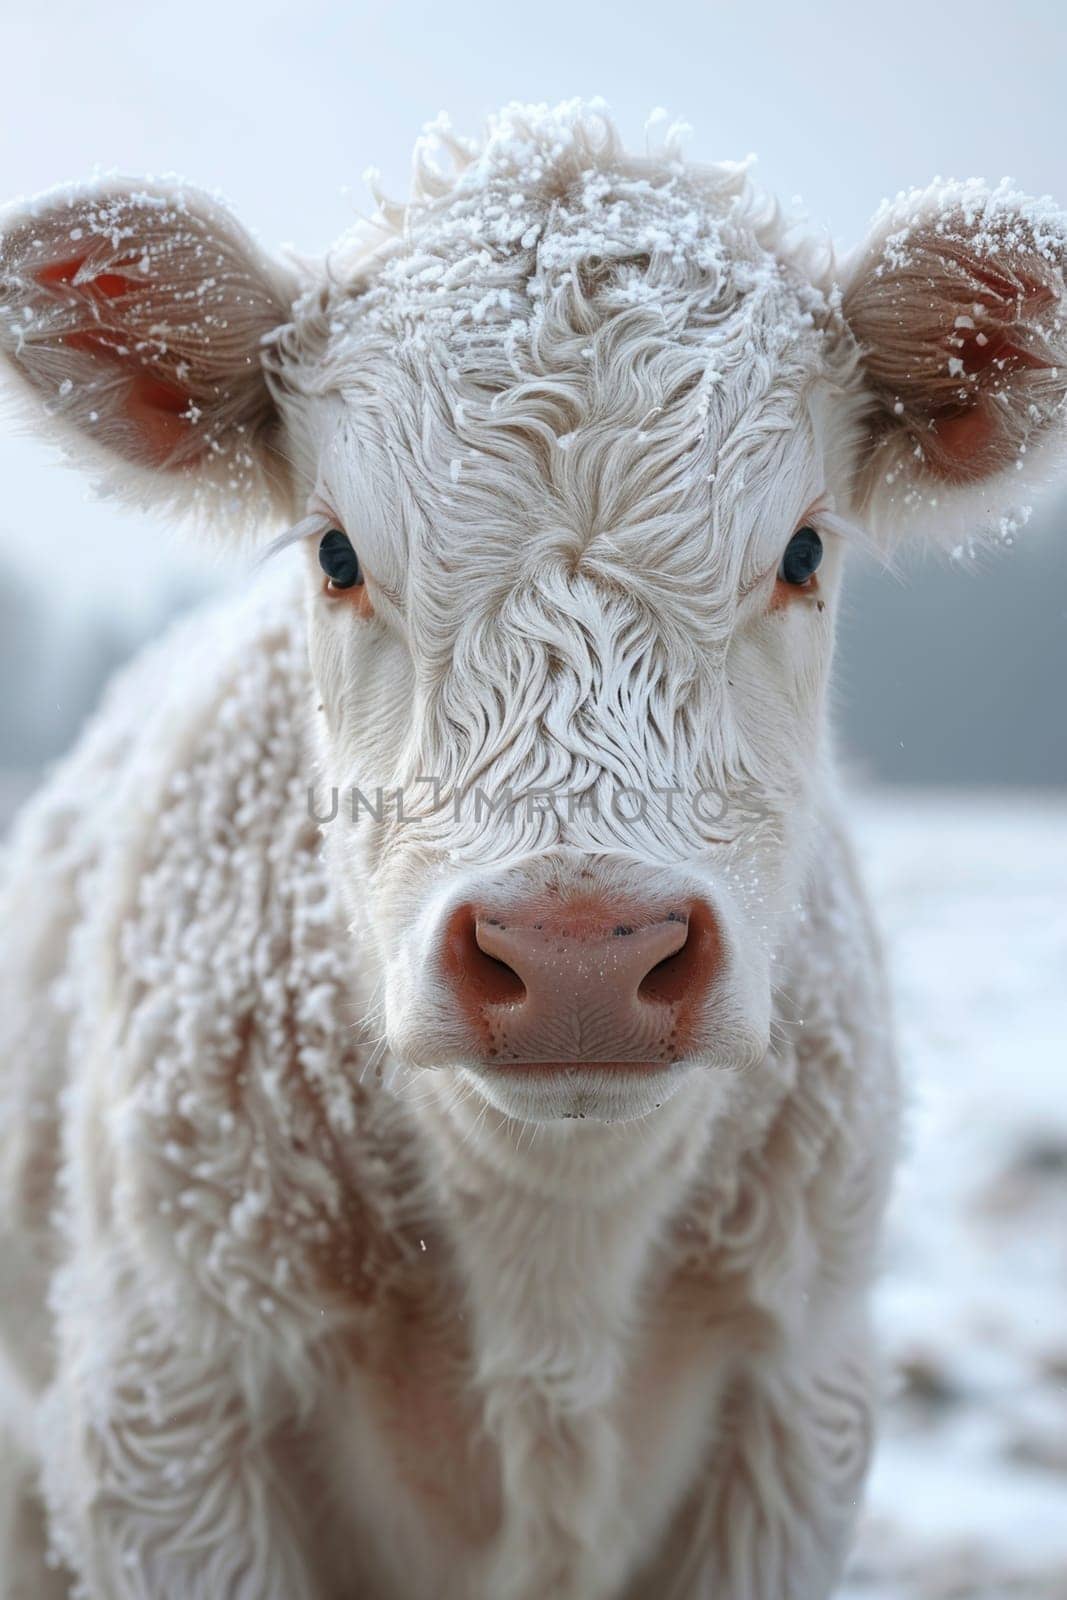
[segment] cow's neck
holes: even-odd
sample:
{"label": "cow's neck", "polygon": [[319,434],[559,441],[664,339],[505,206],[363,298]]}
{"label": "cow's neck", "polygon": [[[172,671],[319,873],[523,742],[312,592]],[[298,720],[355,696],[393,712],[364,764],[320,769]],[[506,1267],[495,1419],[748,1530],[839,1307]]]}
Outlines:
{"label": "cow's neck", "polygon": [[[643,1238],[651,1240],[682,1197],[709,1136],[712,1120],[724,1092],[712,1074],[694,1073],[655,1114],[635,1121],[607,1124],[584,1120],[528,1124],[517,1123],[465,1091],[447,1072],[422,1074],[418,1117],[431,1151],[435,1175],[457,1216],[457,1245],[472,1258],[464,1261],[473,1282],[481,1273],[481,1262],[505,1252],[509,1261],[523,1260],[534,1278],[564,1269],[552,1241],[564,1241],[574,1250],[619,1251],[611,1268],[617,1276],[632,1253],[639,1272]],[[516,1288],[524,1275],[515,1273]]]}
{"label": "cow's neck", "polygon": [[431,1086],[421,1112],[448,1211],[455,1219],[453,1245],[469,1298],[478,1373],[486,1383],[522,1375],[551,1387],[559,1404],[577,1408],[596,1405],[613,1379],[612,1363],[622,1357],[620,1334],[628,1327],[666,1220],[680,1205],[710,1133],[716,1089],[710,1075],[697,1074],[650,1118],[610,1126],[584,1122],[521,1126],[461,1093],[443,1075],[430,1074]]}
{"label": "cow's neck", "polygon": [[623,1390],[644,1303],[670,1216],[681,1206],[708,1139],[717,1093],[712,1075],[698,1074],[652,1117],[629,1125],[555,1124],[522,1128],[460,1094],[443,1074],[430,1074],[419,1111],[446,1212],[453,1218],[452,1243],[467,1311],[471,1378],[481,1397],[485,1427],[498,1448],[503,1511],[492,1592],[506,1596],[524,1573],[522,1593],[600,1594],[586,1568],[611,1548],[624,1565],[631,1537],[620,1514],[619,1476],[627,1456],[612,1401]]}

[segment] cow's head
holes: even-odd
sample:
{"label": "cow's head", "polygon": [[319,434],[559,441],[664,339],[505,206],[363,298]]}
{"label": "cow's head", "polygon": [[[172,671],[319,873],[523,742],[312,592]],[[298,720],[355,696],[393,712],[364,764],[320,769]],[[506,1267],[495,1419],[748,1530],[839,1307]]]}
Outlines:
{"label": "cow's head", "polygon": [[214,514],[271,500],[291,510],[306,557],[309,623],[325,784],[341,791],[342,813],[328,833],[334,868],[379,954],[387,1036],[408,1063],[452,1069],[501,1109],[527,1117],[641,1115],[691,1072],[757,1063],[767,1048],[774,987],[818,846],[827,746],[824,707],[844,549],[860,525],[875,538],[915,527],[948,536],[989,521],[1057,428],[1067,380],[1062,310],[1065,225],[1052,209],[976,185],[932,187],[884,210],[866,247],[845,267],[795,238],[737,167],[687,168],[671,150],[629,157],[599,112],[506,113],[477,151],[451,141],[452,175],[422,160],[413,205],[341,244],[320,272],[270,265],[219,207],[181,186],[102,186],[47,197],[9,223],[3,247],[2,345],[57,427],[123,465],[128,481],[188,494]]}

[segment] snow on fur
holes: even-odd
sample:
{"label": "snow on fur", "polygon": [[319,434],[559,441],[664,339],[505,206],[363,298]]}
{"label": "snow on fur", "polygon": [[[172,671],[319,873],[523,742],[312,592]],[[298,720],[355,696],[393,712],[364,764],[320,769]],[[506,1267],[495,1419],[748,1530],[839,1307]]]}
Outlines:
{"label": "snow on fur", "polygon": [[[0,1552],[27,1591],[117,1600],[333,1600],[353,1592],[444,1600],[693,1600],[828,1596],[841,1569],[870,1449],[878,1386],[864,1309],[895,1146],[898,1093],[880,962],[838,815],[825,702],[844,546],[868,515],[890,534],[923,519],[943,536],[975,485],[996,517],[1019,454],[1057,435],[1063,229],[1052,211],[966,186],[902,200],[847,271],[792,230],[738,166],[687,166],[672,142],[632,157],[599,105],[505,109],[476,147],[440,128],[418,150],[413,198],[342,241],[321,267],[275,268],[218,206],[182,186],[61,192],[15,214],[0,243],[2,353],[89,458],[223,519],[291,504],[309,584],[279,570],[260,596],[188,623],[128,674],[12,839],[4,881],[0,1269],[6,1286],[0,1424],[6,1436]],[[538,1101],[537,1080],[478,1060],[441,962],[443,931],[457,906],[595,894],[609,905],[700,900],[713,915],[722,950],[688,1060],[590,1088],[576,1067]],[[512,808],[476,825],[452,806],[317,828],[306,791],[410,789],[431,774],[450,803],[473,788],[577,795],[594,806]],[[362,611],[321,586],[316,540],[336,524],[347,528],[367,572]],[[776,577],[785,545],[802,523],[826,546],[816,585],[794,590]],[[610,805],[628,787],[650,797],[638,815]],[[717,795],[715,815],[667,800]]]}

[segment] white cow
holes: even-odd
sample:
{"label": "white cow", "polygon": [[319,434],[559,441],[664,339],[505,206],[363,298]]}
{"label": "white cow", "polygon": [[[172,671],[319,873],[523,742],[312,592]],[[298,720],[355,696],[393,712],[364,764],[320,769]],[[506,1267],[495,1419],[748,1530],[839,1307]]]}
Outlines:
{"label": "white cow", "polygon": [[[839,817],[825,702],[844,551],[852,540],[995,525],[1058,431],[1066,381],[1061,214],[1003,189],[940,185],[883,209],[868,244],[846,264],[790,230],[738,166],[686,166],[672,146],[629,156],[599,106],[507,110],[477,148],[443,133],[420,150],[413,201],[342,241],[322,266],[268,262],[220,206],[177,182],[62,189],[8,216],[0,261],[1,348],[47,425],[130,492],[186,505],[214,524],[289,522],[260,593],[188,621],[121,678],[79,747],[20,820],[8,854],[2,924],[0,1187],[0,1581],[5,1597],[188,1600],[814,1600],[833,1590],[861,1494],[878,1388],[864,1308],[895,1145],[898,1095],[880,964]],[[39,545],[43,581],[72,529]]]}

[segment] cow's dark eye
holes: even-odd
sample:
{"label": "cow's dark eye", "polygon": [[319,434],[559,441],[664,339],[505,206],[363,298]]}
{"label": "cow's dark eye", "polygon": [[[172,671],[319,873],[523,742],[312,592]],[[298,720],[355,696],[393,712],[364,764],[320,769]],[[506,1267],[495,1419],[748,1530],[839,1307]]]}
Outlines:
{"label": "cow's dark eye", "polygon": [[778,574],[780,580],[795,586],[803,585],[812,577],[819,566],[823,555],[822,541],[815,529],[808,525],[797,530],[791,538],[783,557]]}
{"label": "cow's dark eye", "polygon": [[358,557],[348,537],[342,530],[334,528],[324,533],[319,546],[319,562],[333,589],[349,589],[363,584],[363,577]]}

